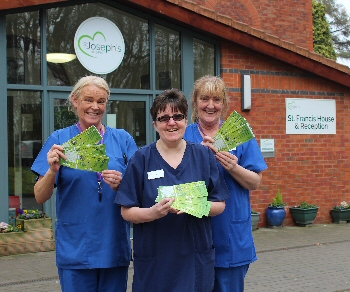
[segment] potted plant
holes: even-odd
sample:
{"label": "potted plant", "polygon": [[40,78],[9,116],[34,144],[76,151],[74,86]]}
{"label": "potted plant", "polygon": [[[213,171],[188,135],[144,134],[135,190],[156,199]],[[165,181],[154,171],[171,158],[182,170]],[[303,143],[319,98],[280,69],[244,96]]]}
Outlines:
{"label": "potted plant", "polygon": [[21,232],[21,230],[15,226],[12,225],[5,222],[0,222],[0,233],[4,233],[17,232]]}
{"label": "potted plant", "polygon": [[286,212],[284,208],[286,205],[283,201],[283,197],[281,193],[280,189],[279,187],[276,196],[273,200],[273,201],[268,207],[266,211],[267,224],[269,227],[282,226],[283,222],[286,217]]}
{"label": "potted plant", "polygon": [[343,201],[338,205],[334,206],[332,210],[331,209],[331,213],[334,223],[350,222],[350,204],[345,201]]}
{"label": "potted plant", "polygon": [[[5,222],[0,222],[0,257],[5,256],[11,254],[9,250],[13,250],[17,249],[18,243],[19,242],[23,241],[24,232],[15,226],[12,225]],[[12,249],[8,247],[11,245]],[[16,248],[12,247],[16,246]]]}
{"label": "potted plant", "polygon": [[294,220],[297,226],[304,226],[308,225],[313,224],[314,221],[317,215],[319,207],[316,205],[310,204],[306,202],[302,202],[299,206],[290,207],[289,209]]}
{"label": "potted plant", "polygon": [[[23,231],[20,227],[11,225],[4,222],[0,222],[0,257],[2,256],[20,254],[37,252],[50,251],[55,250],[55,241],[53,238],[53,233],[52,229],[48,228],[44,228],[34,229],[27,231]],[[31,219],[34,220],[43,220],[41,219]],[[27,220],[28,222],[32,220]]]}
{"label": "potted plant", "polygon": [[52,228],[52,222],[51,218],[47,217],[45,213],[41,211],[37,210],[25,210],[19,209],[19,213],[16,219],[16,226],[25,231],[41,228]]}
{"label": "potted plant", "polygon": [[252,225],[252,231],[257,230],[258,228],[258,224],[260,220],[260,215],[261,213],[254,210],[251,211]]}

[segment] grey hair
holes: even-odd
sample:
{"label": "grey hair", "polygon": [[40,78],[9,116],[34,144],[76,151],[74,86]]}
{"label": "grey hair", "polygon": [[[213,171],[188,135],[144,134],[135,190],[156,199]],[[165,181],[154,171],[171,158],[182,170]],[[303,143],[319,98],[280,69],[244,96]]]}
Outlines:
{"label": "grey hair", "polygon": [[77,114],[76,108],[73,105],[72,99],[74,95],[78,99],[80,95],[83,88],[88,85],[94,85],[105,90],[107,93],[107,100],[109,99],[110,95],[110,89],[106,81],[101,77],[97,76],[94,76],[90,75],[92,76],[87,76],[80,78],[74,87],[67,99],[68,105],[68,109]]}

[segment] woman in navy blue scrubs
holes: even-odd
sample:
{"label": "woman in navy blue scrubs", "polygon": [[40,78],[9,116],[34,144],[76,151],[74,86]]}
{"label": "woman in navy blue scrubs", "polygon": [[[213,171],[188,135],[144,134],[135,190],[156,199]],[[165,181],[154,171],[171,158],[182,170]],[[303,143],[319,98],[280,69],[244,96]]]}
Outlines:
{"label": "woman in navy blue scrubs", "polygon": [[[55,131],[50,135],[31,168],[38,176],[38,180],[34,187],[35,196],[38,203],[42,204],[51,198],[54,189],[57,185],[56,202],[57,223],[56,228],[56,258],[62,291],[73,292],[90,292],[102,291],[125,292],[127,288],[128,267],[131,259],[130,230],[130,224],[122,219],[120,207],[113,203],[116,192],[126,168],[126,161],[125,156],[131,157],[137,149],[137,145],[131,135],[124,130],[111,128],[102,124],[102,120],[110,93],[109,87],[104,79],[94,76],[80,78],[69,97],[70,105],[79,118],[78,123],[66,128]],[[59,157],[65,158],[64,150],[61,145],[93,125],[97,127],[102,137],[101,143],[106,144],[106,153],[109,158],[108,169],[100,173],[61,166]]]}
{"label": "woman in navy blue scrubs", "polygon": [[[133,291],[172,292],[208,292],[213,289],[214,281],[214,253],[211,228],[211,217],[222,213],[225,207],[225,201],[229,196],[225,183],[216,163],[215,157],[209,148],[195,143],[186,142],[183,138],[187,124],[187,115],[188,107],[186,98],[182,92],[176,89],[171,89],[163,92],[156,98],[150,110],[155,130],[159,133],[160,139],[156,142],[143,147],[134,154],[129,163],[122,183],[117,193],[115,202],[122,206],[122,216],[127,220],[134,223],[134,268]],[[208,192],[208,200],[213,203],[208,216],[200,218],[181,212],[171,207],[175,199],[165,198],[156,204],[159,186],[170,186],[199,181],[204,181]]]}
{"label": "woman in navy blue scrubs", "polygon": [[215,271],[215,292],[244,292],[244,279],[249,267],[249,264],[257,259],[252,232],[251,219],[251,212],[250,191],[259,187],[262,177],[262,173],[267,167],[256,139],[251,140],[227,152],[217,152],[216,148],[210,144],[214,142],[213,138],[219,130],[223,123],[222,117],[226,114],[229,108],[226,86],[221,78],[213,76],[204,76],[196,81],[192,97],[193,109],[193,120],[197,122],[188,126],[185,135],[185,140],[199,143],[203,143],[215,152],[217,161],[231,195],[231,198],[226,201],[226,209],[222,214],[213,218],[213,236],[216,260]]}

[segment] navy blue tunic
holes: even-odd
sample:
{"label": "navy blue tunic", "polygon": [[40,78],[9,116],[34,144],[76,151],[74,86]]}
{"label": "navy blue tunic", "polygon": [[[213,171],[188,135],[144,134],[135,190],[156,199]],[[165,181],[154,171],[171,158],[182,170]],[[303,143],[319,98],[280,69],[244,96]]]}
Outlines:
{"label": "navy blue tunic", "polygon": [[[212,290],[214,281],[214,265],[215,261],[211,229],[211,217],[198,218],[188,214],[177,215],[170,213],[164,217],[148,223],[134,224],[134,272],[133,291],[173,292],[207,292]],[[130,161],[121,185],[117,193],[115,202],[120,205],[131,207],[135,206],[147,208],[153,206],[158,193],[157,188],[161,186],[168,186],[204,180],[209,193],[208,200],[213,201],[222,201],[228,198],[229,194],[222,176],[218,169],[214,155],[207,147],[193,143],[188,143],[181,163],[176,169],[172,168],[161,156],[156,148],[156,144],[152,143],[136,152]],[[164,169],[164,177],[148,179],[148,172]]]}

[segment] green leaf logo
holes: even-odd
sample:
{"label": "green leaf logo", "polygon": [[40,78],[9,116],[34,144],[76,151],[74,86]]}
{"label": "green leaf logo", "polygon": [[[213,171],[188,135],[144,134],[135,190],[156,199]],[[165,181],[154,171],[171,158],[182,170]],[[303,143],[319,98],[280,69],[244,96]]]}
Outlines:
{"label": "green leaf logo", "polygon": [[295,101],[291,101],[293,102],[288,103],[288,108],[291,110],[297,108],[297,104],[296,106]]}
{"label": "green leaf logo", "polygon": [[89,54],[85,51],[84,50],[81,45],[81,40],[84,38],[88,38],[92,40],[93,42],[97,34],[98,35],[102,35],[106,43],[106,38],[102,32],[98,31],[92,36],[94,37],[92,37],[88,35],[83,35],[79,38],[78,43],[79,49],[85,54],[90,57],[96,58],[98,57]]}

